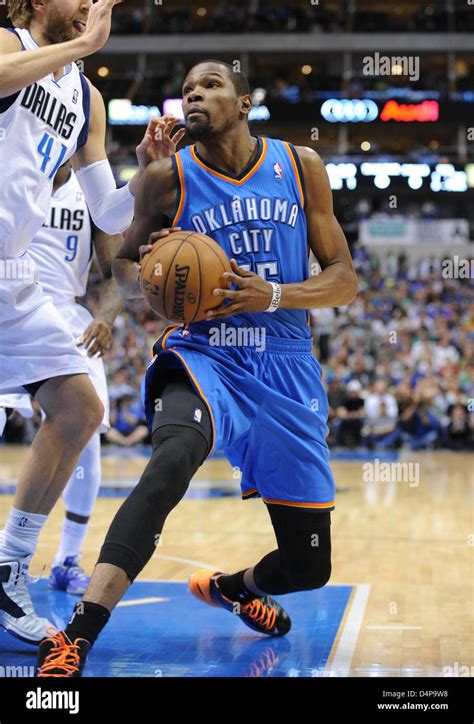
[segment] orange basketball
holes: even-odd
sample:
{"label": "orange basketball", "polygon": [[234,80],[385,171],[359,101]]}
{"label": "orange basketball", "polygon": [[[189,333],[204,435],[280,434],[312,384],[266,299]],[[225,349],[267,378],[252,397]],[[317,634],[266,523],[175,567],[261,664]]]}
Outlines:
{"label": "orange basketball", "polygon": [[224,298],[212,295],[214,288],[227,288],[229,284],[224,280],[223,273],[232,271],[227,256],[221,247],[210,237],[193,231],[180,230],[172,233],[155,243],[151,251],[143,257],[141,265],[140,282],[144,298],[152,309],[160,316],[177,323],[189,323],[204,320],[206,311],[221,305]]}

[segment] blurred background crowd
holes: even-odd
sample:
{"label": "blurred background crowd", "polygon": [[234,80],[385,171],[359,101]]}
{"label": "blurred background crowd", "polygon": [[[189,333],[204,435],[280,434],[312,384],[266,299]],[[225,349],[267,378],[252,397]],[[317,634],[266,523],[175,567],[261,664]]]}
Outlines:
{"label": "blurred background crowd", "polygon": [[[451,279],[443,277],[442,262],[427,257],[410,265],[405,255],[389,255],[381,260],[361,247],[354,247],[353,254],[359,278],[359,295],[349,307],[312,310],[311,316],[314,353],[322,364],[329,402],[329,441],[330,447],[388,449],[403,447],[412,449],[441,447],[456,450],[474,450],[474,285],[471,279]],[[148,442],[148,436],[141,401],[141,383],[153,343],[165,325],[141,300],[126,303],[125,311],[116,319],[112,349],[105,359],[110,392],[112,429],[105,437],[105,441],[127,447]],[[11,418],[5,438],[7,442],[24,442],[30,440],[39,422],[38,412],[32,420],[24,420],[18,413]],[[97,274],[92,274],[86,304],[93,313],[97,308]]]}
{"label": "blurred background crowd", "polygon": [[405,256],[390,255],[381,261],[360,248],[353,251],[361,288],[356,301],[342,310],[325,309],[312,311],[313,334],[317,342],[317,355],[323,363],[329,401],[330,445],[351,447],[392,448],[405,446],[411,449],[441,447],[466,450],[474,448],[474,286],[471,280],[444,278],[440,261],[427,258],[409,265]]}
{"label": "blurred background crowd", "polygon": [[451,3],[452,9],[435,1],[420,7],[416,4],[400,3],[395,6],[389,6],[377,0],[359,0],[357,4],[350,1],[343,4],[328,0],[324,2],[291,2],[275,4],[266,0],[246,0],[234,5],[220,1],[210,4],[182,3],[168,2],[163,5],[163,12],[159,14],[151,12],[150,3],[123,4],[114,15],[112,30],[113,34],[160,33],[185,33],[226,32],[232,33],[271,32],[299,32],[310,33],[333,32],[442,32],[474,30],[472,16],[465,2]]}

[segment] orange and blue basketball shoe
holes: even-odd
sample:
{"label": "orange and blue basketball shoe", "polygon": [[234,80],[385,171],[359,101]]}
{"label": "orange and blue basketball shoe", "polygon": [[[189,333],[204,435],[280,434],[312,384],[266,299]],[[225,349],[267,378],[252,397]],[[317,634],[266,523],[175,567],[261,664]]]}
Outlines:
{"label": "orange and blue basketball shoe", "polygon": [[202,569],[191,574],[189,581],[189,587],[191,592],[195,597],[211,606],[224,608],[238,616],[245,624],[254,630],[270,636],[282,636],[289,632],[291,625],[290,617],[280,604],[268,595],[254,597],[244,602],[230,600],[220,590],[218,580],[220,576],[225,575],[224,572]]}
{"label": "orange and blue basketball shoe", "polygon": [[51,626],[47,632],[51,635],[39,644],[35,677],[40,678],[77,678],[81,677],[87,656],[91,648],[91,644],[86,640],[82,638],[77,638],[72,642],[64,631],[60,631]]}

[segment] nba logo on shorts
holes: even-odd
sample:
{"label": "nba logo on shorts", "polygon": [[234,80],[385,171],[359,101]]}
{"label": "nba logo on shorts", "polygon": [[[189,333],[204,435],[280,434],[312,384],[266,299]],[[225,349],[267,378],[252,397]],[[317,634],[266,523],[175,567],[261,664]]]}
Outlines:
{"label": "nba logo on shorts", "polygon": [[28,522],[28,518],[26,517],[21,517],[18,524],[20,528],[21,527],[26,527],[26,526]]}
{"label": "nba logo on shorts", "polygon": [[281,166],[279,162],[278,162],[274,164],[275,179],[282,179],[283,177],[283,171]]}
{"label": "nba logo on shorts", "polygon": [[77,103],[78,99],[79,93],[77,89],[75,89],[73,94],[72,101],[75,105]]}
{"label": "nba logo on shorts", "polygon": [[196,407],[194,414],[194,421],[199,422],[201,421],[202,413],[201,409],[197,408]]}

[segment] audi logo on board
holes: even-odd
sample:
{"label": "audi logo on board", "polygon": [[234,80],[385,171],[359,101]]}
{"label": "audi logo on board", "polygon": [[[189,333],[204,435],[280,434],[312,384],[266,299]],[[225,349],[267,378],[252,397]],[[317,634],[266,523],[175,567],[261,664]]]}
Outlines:
{"label": "audi logo on board", "polygon": [[337,122],[370,122],[374,120],[378,117],[379,111],[377,104],[373,101],[369,99],[328,99],[321,105],[321,114],[326,121],[334,123]]}
{"label": "audi logo on board", "polygon": [[439,103],[435,100],[424,100],[423,102],[407,104],[398,102],[394,100],[388,100],[380,112],[376,103],[369,99],[328,99],[321,106],[321,115],[327,121],[333,123],[343,123],[352,122],[357,123],[374,121],[377,117],[384,122],[392,121],[403,122],[435,122],[439,120]]}

